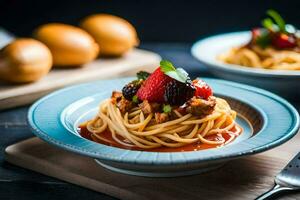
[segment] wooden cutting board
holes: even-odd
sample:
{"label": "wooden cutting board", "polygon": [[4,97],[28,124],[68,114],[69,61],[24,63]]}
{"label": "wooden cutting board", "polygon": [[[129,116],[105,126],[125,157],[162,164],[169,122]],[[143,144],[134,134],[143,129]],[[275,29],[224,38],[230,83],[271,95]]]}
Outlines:
{"label": "wooden cutting board", "polygon": [[153,71],[158,65],[161,58],[158,54],[149,51],[138,49],[134,49],[123,57],[117,58],[101,58],[83,66],[82,68],[72,69],[52,69],[48,75],[39,81],[34,83],[19,85],[13,85],[0,82],[0,110],[31,103],[42,96],[56,89],[73,84],[95,80],[117,77],[124,76],[134,75],[137,71],[142,70]]}
{"label": "wooden cutting board", "polygon": [[[228,200],[253,199],[273,186],[273,178],[299,150],[300,134],[284,145],[264,153],[230,161],[224,166],[217,170],[198,175],[172,178],[148,178],[119,174],[108,170],[100,166],[92,159],[54,147],[44,142],[37,138],[32,138],[10,146],[6,148],[6,152],[5,159],[9,162],[22,167],[53,177],[112,196],[120,199],[129,200],[169,200],[173,199],[176,200],[183,199],[187,200],[206,199],[224,199]],[[284,199],[300,199],[300,193],[295,193],[284,196]]]}

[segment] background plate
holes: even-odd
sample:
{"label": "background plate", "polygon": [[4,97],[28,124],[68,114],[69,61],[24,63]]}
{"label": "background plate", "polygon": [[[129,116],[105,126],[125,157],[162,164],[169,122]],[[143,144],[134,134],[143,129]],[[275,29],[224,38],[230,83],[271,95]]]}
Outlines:
{"label": "background plate", "polygon": [[195,43],[192,47],[191,51],[194,57],[198,59],[201,62],[208,66],[208,68],[211,72],[217,76],[230,80],[257,86],[263,88],[270,90],[282,96],[287,97],[291,99],[296,99],[300,95],[300,91],[297,86],[300,80],[300,71],[282,70],[272,70],[251,68],[238,65],[228,64],[224,63],[221,61],[217,60],[217,56],[223,53],[229,51],[233,47],[237,47],[247,43],[250,40],[251,34],[249,31],[245,31],[241,32],[238,32],[222,34],[206,38]]}

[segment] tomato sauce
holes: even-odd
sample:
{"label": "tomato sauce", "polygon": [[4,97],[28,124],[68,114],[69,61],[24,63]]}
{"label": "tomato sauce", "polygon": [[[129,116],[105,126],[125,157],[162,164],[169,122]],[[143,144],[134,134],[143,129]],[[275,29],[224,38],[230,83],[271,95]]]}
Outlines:
{"label": "tomato sauce", "polygon": [[[96,140],[91,137],[91,133],[87,130],[86,126],[79,126],[78,130],[81,136],[87,139],[103,144],[124,149],[135,150],[145,151],[154,152],[176,152],[195,151],[207,149],[214,148],[222,146],[223,145],[209,144],[204,144],[200,142],[198,142],[190,144],[180,147],[161,147],[150,149],[144,149],[136,147],[130,147],[117,143],[112,137],[110,132],[108,131],[101,133],[101,136],[111,142],[108,142],[110,143],[97,139]],[[214,135],[213,135],[206,137],[206,139],[214,141],[222,140],[224,137],[225,141],[227,141],[231,138],[230,134],[226,132],[221,135],[222,136]],[[231,131],[239,134],[243,131],[238,132],[235,126]]]}

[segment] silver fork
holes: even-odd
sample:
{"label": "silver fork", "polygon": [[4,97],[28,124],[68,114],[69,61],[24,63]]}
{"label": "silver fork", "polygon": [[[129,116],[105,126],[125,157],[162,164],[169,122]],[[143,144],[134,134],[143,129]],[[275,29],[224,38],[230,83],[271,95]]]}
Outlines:
{"label": "silver fork", "polygon": [[275,195],[283,191],[289,191],[300,190],[300,151],[287,165],[275,178],[275,183],[273,188],[267,192],[256,198],[256,200],[264,200],[269,199]]}

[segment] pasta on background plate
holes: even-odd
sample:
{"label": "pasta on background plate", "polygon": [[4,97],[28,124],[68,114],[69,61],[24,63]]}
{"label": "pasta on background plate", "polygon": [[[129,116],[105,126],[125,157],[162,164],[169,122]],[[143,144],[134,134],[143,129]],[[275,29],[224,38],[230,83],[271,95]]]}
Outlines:
{"label": "pasta on background plate", "polygon": [[251,31],[252,37],[248,44],[240,47],[235,47],[224,53],[218,56],[218,59],[226,63],[231,64],[239,65],[256,68],[274,69],[281,70],[300,70],[300,42],[299,33],[295,27],[289,24],[286,24],[282,18],[276,11],[272,10],[268,10],[267,13],[270,16],[262,21],[263,28],[255,28]]}

